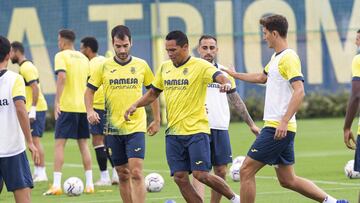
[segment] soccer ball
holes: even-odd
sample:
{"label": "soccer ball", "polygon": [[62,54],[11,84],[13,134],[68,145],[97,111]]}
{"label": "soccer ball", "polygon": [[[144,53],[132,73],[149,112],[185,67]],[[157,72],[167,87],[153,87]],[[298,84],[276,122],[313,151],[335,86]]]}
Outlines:
{"label": "soccer ball", "polygon": [[242,166],[243,161],[245,160],[245,156],[237,156],[233,161],[232,163],[235,164],[236,163],[240,163]]}
{"label": "soccer ball", "polygon": [[80,178],[74,177],[70,177],[64,182],[63,187],[65,193],[69,196],[77,196],[83,193],[84,187],[83,183]]}
{"label": "soccer ball", "polygon": [[349,160],[351,161],[348,161],[344,168],[345,175],[349,178],[352,179],[356,179],[360,178],[360,172],[356,171],[354,171],[354,160]]}
{"label": "soccer ball", "polygon": [[231,178],[234,182],[239,182],[240,180],[240,171],[241,163],[235,163],[233,164],[232,164],[230,168],[230,172],[229,174]]}
{"label": "soccer ball", "polygon": [[164,181],[163,177],[159,174],[157,173],[149,173],[145,178],[145,186],[148,192],[160,192],[164,185]]}

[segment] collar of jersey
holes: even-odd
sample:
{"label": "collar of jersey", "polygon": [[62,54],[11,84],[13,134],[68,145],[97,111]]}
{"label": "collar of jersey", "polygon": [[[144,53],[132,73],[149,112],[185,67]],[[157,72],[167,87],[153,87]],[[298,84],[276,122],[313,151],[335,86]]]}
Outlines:
{"label": "collar of jersey", "polygon": [[113,57],[115,58],[113,58],[116,63],[122,66],[124,66],[128,64],[132,61],[132,56],[130,56],[130,58],[127,62],[123,63],[121,62],[116,59],[116,56]]}
{"label": "collar of jersey", "polygon": [[190,60],[191,56],[189,56],[184,62],[178,65],[172,64],[177,68],[178,68],[182,66],[188,62]]}
{"label": "collar of jersey", "polygon": [[20,63],[19,66],[23,65],[25,62],[30,61],[26,59]]}
{"label": "collar of jersey", "polygon": [[0,73],[0,77],[4,75],[7,71],[7,69],[3,70],[1,70]]}

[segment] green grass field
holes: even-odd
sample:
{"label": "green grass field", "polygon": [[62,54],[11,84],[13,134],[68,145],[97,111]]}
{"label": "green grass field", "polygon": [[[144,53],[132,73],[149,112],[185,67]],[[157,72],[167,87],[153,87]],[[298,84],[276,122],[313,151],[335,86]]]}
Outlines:
{"label": "green grass field", "polygon": [[[360,179],[351,180],[345,177],[343,169],[345,164],[348,160],[353,159],[353,151],[348,150],[343,143],[342,130],[343,118],[337,118],[335,119],[325,119],[303,120],[298,121],[298,131],[295,144],[296,160],[295,169],[298,175],[310,179],[334,197],[347,199],[351,202],[357,202],[358,195],[360,187]],[[32,192],[32,201],[36,203],[86,203],[90,203],[121,202],[117,186],[95,188],[97,193],[88,195],[82,195],[78,197],[67,197],[66,195],[56,196],[42,196],[42,194],[52,182],[52,175],[53,149],[54,141],[52,132],[49,132],[44,135],[43,142],[46,152],[46,158],[47,172],[50,182],[36,184]],[[165,155],[165,149],[164,128],[154,137],[147,137],[146,148],[146,155],[144,167],[144,173],[157,172],[161,174],[165,180],[165,185],[162,191],[158,193],[148,193],[146,202],[163,202],[168,199],[172,199],[179,203],[184,201],[176,185],[170,177]],[[267,166],[257,176],[257,193],[256,202],[263,203],[297,203],[314,202],[294,192],[281,188],[277,181],[273,167]],[[230,129],[233,157],[240,155],[245,155],[255,137],[250,132],[245,124],[241,123],[232,123]],[[71,176],[77,176],[84,180],[84,172],[82,167],[80,155],[75,141],[70,140],[66,147],[65,162],[62,181]],[[0,197],[0,202],[10,203],[14,202],[12,193],[8,193],[5,188]],[[99,178],[99,173],[93,150],[92,150],[94,181]],[[228,177],[228,182],[233,190],[239,193],[239,182],[233,182]],[[209,202],[209,193],[206,194],[206,202]],[[228,202],[225,198],[222,202]]]}

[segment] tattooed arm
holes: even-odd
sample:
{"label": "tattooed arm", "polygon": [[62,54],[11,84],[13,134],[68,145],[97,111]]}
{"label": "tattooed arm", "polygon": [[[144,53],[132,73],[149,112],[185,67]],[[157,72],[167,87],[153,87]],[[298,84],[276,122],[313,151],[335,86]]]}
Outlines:
{"label": "tattooed arm", "polygon": [[240,114],[242,118],[247,124],[250,128],[251,131],[256,135],[257,135],[260,133],[260,129],[257,127],[249,114],[247,109],[243,101],[236,91],[227,94],[227,96],[229,103],[235,107],[236,111],[240,112]]}

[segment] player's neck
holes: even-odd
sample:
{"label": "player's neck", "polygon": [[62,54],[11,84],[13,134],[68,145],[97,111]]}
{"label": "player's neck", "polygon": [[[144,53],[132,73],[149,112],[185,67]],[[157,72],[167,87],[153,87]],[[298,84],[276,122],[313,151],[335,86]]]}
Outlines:
{"label": "player's neck", "polygon": [[285,40],[280,40],[276,43],[274,47],[274,51],[277,53],[279,53],[284,50],[288,48],[288,44],[286,40],[284,39]]}
{"label": "player's neck", "polygon": [[67,44],[69,45],[64,45],[63,49],[61,50],[75,50],[74,46],[72,45],[74,44]]}
{"label": "player's neck", "polygon": [[26,60],[25,56],[21,56],[22,57],[19,57],[18,63],[19,65],[22,64],[25,60],[26,62]]}
{"label": "player's neck", "polygon": [[97,53],[90,53],[88,57],[89,59],[90,60],[96,57],[97,55]]}

